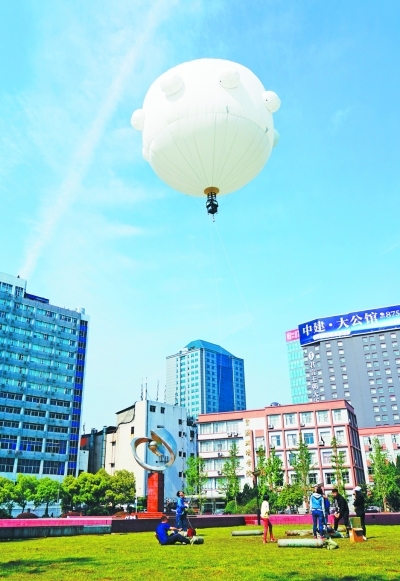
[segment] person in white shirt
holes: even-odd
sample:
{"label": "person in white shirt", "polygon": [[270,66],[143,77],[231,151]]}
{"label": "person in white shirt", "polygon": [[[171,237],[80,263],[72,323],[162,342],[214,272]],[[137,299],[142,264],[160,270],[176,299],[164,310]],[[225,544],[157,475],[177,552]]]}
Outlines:
{"label": "person in white shirt", "polygon": [[276,542],[276,541],[273,535],[272,525],[270,521],[269,514],[270,509],[269,504],[269,494],[264,494],[262,503],[261,508],[261,519],[263,522],[264,532],[263,539],[263,543],[267,543],[268,530],[269,532],[270,542]]}

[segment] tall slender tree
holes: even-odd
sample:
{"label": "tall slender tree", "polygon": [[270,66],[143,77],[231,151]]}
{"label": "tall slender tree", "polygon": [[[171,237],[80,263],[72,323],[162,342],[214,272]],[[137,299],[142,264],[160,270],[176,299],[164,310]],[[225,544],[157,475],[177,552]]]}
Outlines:
{"label": "tall slender tree", "polygon": [[204,500],[204,488],[208,478],[205,469],[205,462],[203,458],[199,457],[189,457],[187,460],[185,473],[186,485],[186,491],[188,495],[197,495],[200,512],[202,512],[202,507]]}
{"label": "tall slender tree", "polygon": [[220,483],[220,488],[224,493],[227,501],[234,500],[237,507],[237,496],[240,491],[240,483],[239,472],[241,468],[238,456],[238,447],[235,441],[233,442],[229,451],[229,458],[223,463],[222,472],[223,477]]}
{"label": "tall slender tree", "polygon": [[296,484],[302,492],[304,501],[308,509],[309,506],[309,490],[310,492],[309,475],[312,464],[312,456],[307,445],[303,440],[302,435],[300,431],[298,446],[292,456],[291,463],[295,473],[295,478]]}
{"label": "tall slender tree", "polygon": [[332,450],[331,462],[335,477],[335,485],[337,488],[339,493],[344,497],[346,493],[345,488],[345,474],[347,471],[345,468],[346,459],[344,453],[338,450],[338,443],[336,437],[333,437],[331,442]]}
{"label": "tall slender tree", "polygon": [[377,437],[372,439],[372,450],[369,457],[372,472],[373,482],[373,489],[374,497],[378,499],[383,506],[385,512],[388,510],[388,496],[390,492],[396,485],[396,471],[389,461],[387,453],[383,448],[378,438]]}
{"label": "tall slender tree", "polygon": [[261,447],[257,450],[258,461],[257,468],[260,473],[258,477],[258,488],[261,497],[268,490],[275,492],[277,488],[283,485],[283,476],[284,476],[282,460],[276,455],[275,448],[271,448],[269,456],[267,458],[266,455],[265,448]]}

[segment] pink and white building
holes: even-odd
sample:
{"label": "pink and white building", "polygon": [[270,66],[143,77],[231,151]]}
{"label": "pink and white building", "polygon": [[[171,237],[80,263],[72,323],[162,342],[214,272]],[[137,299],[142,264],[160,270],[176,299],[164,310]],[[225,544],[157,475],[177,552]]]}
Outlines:
{"label": "pink and white building", "polygon": [[397,457],[400,456],[400,426],[396,425],[394,426],[377,426],[368,428],[359,428],[359,434],[362,448],[363,463],[365,471],[365,479],[367,483],[373,483],[373,479],[371,474],[369,457],[372,450],[372,445],[374,438],[378,438],[383,451],[385,451],[389,460],[396,463]]}
{"label": "pink and white building", "polygon": [[338,443],[338,451],[344,454],[348,495],[350,499],[353,487],[365,481],[364,470],[356,417],[352,407],[345,399],[334,401],[312,402],[301,404],[275,405],[253,410],[200,415],[198,419],[198,445],[199,455],[204,458],[208,479],[206,486],[208,499],[222,498],[219,482],[223,477],[222,470],[233,442],[237,445],[239,453],[241,490],[246,482],[252,486],[254,477],[253,473],[257,467],[257,451],[261,446],[265,448],[267,457],[273,447],[282,461],[285,481],[292,484],[295,474],[290,462],[298,445],[300,432],[312,455],[312,468],[310,472],[310,484],[323,483],[327,492],[334,487],[335,478],[331,460],[332,454],[331,440],[335,436]]}

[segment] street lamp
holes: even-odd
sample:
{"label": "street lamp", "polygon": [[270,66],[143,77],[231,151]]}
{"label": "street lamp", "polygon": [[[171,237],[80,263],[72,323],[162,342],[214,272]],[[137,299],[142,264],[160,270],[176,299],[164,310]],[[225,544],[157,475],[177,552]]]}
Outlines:
{"label": "street lamp", "polygon": [[253,478],[253,484],[256,491],[256,497],[257,507],[256,511],[257,517],[257,524],[260,525],[260,516],[259,497],[258,486],[258,482],[257,480],[261,473],[259,469],[257,469],[252,472]]}

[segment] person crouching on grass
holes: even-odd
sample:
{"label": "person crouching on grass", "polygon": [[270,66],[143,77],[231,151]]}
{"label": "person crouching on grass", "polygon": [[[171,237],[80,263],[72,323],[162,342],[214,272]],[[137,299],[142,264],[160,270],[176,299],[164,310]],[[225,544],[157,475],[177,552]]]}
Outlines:
{"label": "person crouching on grass", "polygon": [[[171,545],[177,543],[187,544],[191,544],[191,540],[187,537],[182,536],[179,532],[181,529],[169,525],[167,516],[163,515],[161,518],[161,521],[157,527],[155,535],[157,539],[161,545]],[[170,530],[175,532],[168,534]]]}
{"label": "person crouching on grass", "polygon": [[264,494],[262,503],[261,508],[261,520],[263,521],[264,533],[263,539],[263,543],[267,543],[267,534],[269,529],[270,542],[277,542],[273,536],[272,525],[269,518],[269,494]]}

